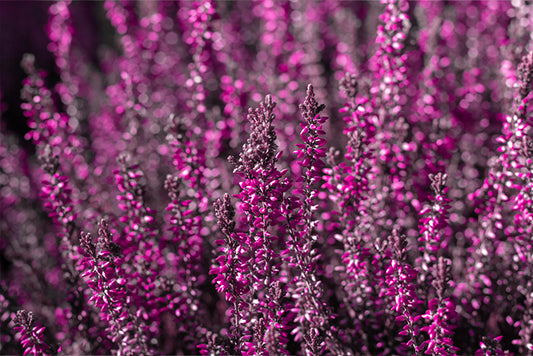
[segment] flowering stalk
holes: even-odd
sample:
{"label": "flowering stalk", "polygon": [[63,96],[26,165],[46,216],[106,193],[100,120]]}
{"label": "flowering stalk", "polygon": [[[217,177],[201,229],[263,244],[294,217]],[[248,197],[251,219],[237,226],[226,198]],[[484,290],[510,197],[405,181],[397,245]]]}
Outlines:
{"label": "flowering stalk", "polygon": [[64,136],[67,129],[68,117],[57,112],[52,97],[52,92],[45,86],[45,72],[37,70],[35,66],[35,57],[32,55],[26,55],[22,61],[22,65],[28,77],[24,81],[24,85],[21,97],[25,101],[21,106],[25,117],[28,118],[28,125],[32,130],[26,135],[26,139],[31,139],[36,145],[41,146],[46,142],[53,147],[59,146],[63,149],[66,142]]}
{"label": "flowering stalk", "polygon": [[344,162],[336,163],[333,151],[328,152],[327,160],[331,168],[323,168],[325,182],[322,187],[328,190],[330,199],[335,203],[341,230],[337,237],[343,244],[341,259],[345,266],[340,267],[342,278],[342,283],[345,293],[343,300],[346,307],[357,318],[353,326],[353,338],[363,342],[363,348],[368,351],[368,340],[362,325],[371,321],[364,317],[366,308],[372,308],[374,300],[368,296],[369,290],[373,288],[374,283],[370,279],[370,275],[377,276],[370,269],[371,255],[368,234],[370,224],[368,203],[369,185],[371,170],[370,162],[371,154],[368,149],[368,132],[352,118],[361,107],[357,101],[358,85],[355,77],[346,73],[339,86],[346,92],[348,101],[340,112],[349,112],[350,117],[345,118],[348,124],[343,133],[348,137]]}
{"label": "flowering stalk", "polygon": [[[200,233],[200,226],[201,218],[190,209],[192,201],[183,197],[182,193],[184,186],[182,179],[169,175],[165,181],[165,187],[171,199],[166,210],[170,212],[170,222],[172,234],[172,239],[169,244],[166,257],[173,272],[172,278],[177,284],[173,289],[180,292],[172,292],[167,298],[162,300],[163,305],[175,315],[182,325],[178,331],[187,333],[185,344],[192,344],[204,337],[205,331],[202,326],[201,318],[204,314],[200,306],[201,292],[201,287],[204,281],[202,266],[202,237]],[[193,352],[192,347],[189,352]]]}
{"label": "flowering stalk", "polygon": [[303,168],[303,176],[302,189],[303,201],[301,210],[301,214],[304,224],[304,230],[302,238],[305,241],[310,239],[314,240],[315,228],[317,223],[313,213],[316,208],[314,205],[317,193],[315,190],[317,184],[321,178],[320,173],[324,166],[323,157],[326,157],[325,148],[326,140],[320,136],[324,136],[323,126],[328,117],[320,117],[320,112],[325,109],[325,105],[319,105],[315,98],[314,90],[312,85],[308,85],[306,98],[304,102],[300,107],[304,121],[305,122],[300,124],[302,130],[300,134],[303,144],[297,144],[298,150],[295,152],[299,160],[298,163]]}
{"label": "flowering stalk", "polygon": [[271,355],[282,354],[290,355],[285,345],[287,345],[289,341],[287,330],[286,314],[284,310],[283,298],[285,293],[280,281],[277,281],[276,283],[268,287],[268,294],[273,297],[267,306],[268,313],[267,316],[262,318],[261,324],[263,328],[261,334],[264,334],[263,342],[263,346],[265,349],[265,354]]}
{"label": "flowering stalk", "polygon": [[202,0],[200,1],[193,1],[191,10],[179,12],[187,15],[186,20],[188,22],[187,31],[183,34],[185,43],[189,46],[189,51],[192,57],[192,62],[189,66],[190,74],[190,78],[186,81],[185,85],[192,93],[192,100],[189,104],[190,111],[195,110],[200,119],[205,119],[205,113],[207,109],[205,103],[208,93],[205,87],[205,82],[208,74],[207,69],[215,58],[211,58],[213,30],[211,24],[216,15],[215,3],[210,0]]}
{"label": "flowering stalk", "polygon": [[393,301],[391,296],[387,294],[386,270],[390,262],[390,253],[387,248],[387,240],[378,238],[376,242],[375,236],[379,236],[379,221],[387,215],[381,206],[384,195],[378,192],[381,183],[375,183],[380,175],[376,159],[376,141],[377,125],[373,107],[368,99],[360,95],[360,81],[355,75],[346,73],[340,84],[340,89],[345,91],[347,101],[340,111],[344,116],[345,126],[343,131],[348,140],[346,147],[345,160],[337,165],[331,155],[328,159],[333,169],[331,173],[326,169],[326,188],[335,195],[330,194],[330,198],[337,204],[342,232],[336,237],[343,242],[345,248],[341,257],[348,271],[353,272],[344,276],[342,282],[346,292],[344,299],[348,312],[355,316],[358,320],[352,333],[352,340],[363,344],[359,347],[371,353],[386,352],[391,348],[389,331],[395,326],[391,319],[395,314],[388,307]]}
{"label": "flowering stalk", "polygon": [[74,93],[77,93],[78,88],[74,86],[72,73],[70,67],[74,64],[70,55],[71,45],[74,33],[73,27],[71,21],[69,7],[71,4],[71,0],[60,0],[52,4],[49,9],[50,19],[48,26],[48,35],[50,40],[49,49],[54,55],[56,64],[61,74],[61,81],[57,88],[63,103],[68,110],[75,100]]}
{"label": "flowering stalk", "polygon": [[399,234],[398,230],[394,230],[390,238],[390,242],[394,250],[393,258],[386,272],[386,279],[388,286],[388,290],[387,294],[395,297],[393,309],[399,315],[396,319],[398,323],[404,324],[403,329],[399,335],[408,335],[409,339],[405,344],[413,349],[415,355],[421,355],[422,349],[418,341],[419,330],[417,324],[421,316],[415,314],[417,306],[422,303],[416,295],[414,281],[416,281],[416,271],[406,262],[407,254],[407,242],[405,236]]}
{"label": "flowering stalk", "polygon": [[[201,147],[197,141],[188,139],[192,135],[194,135],[190,128],[191,124],[186,117],[170,115],[169,123],[166,128],[167,134],[167,140],[173,150],[173,163],[178,173],[178,176],[191,188],[188,192],[188,198],[197,202],[195,212],[195,214],[200,216],[206,213],[208,209],[209,196],[206,191],[207,178],[206,173],[205,148]],[[201,226],[202,222],[197,222]]]}
{"label": "flowering stalk", "polygon": [[39,325],[33,318],[33,313],[25,310],[18,310],[13,321],[18,326],[15,326],[15,330],[21,334],[21,343],[24,350],[23,356],[29,355],[36,356],[40,355],[47,356],[56,354],[44,341],[44,335],[45,327]]}
{"label": "flowering stalk", "polygon": [[[289,1],[284,1],[277,3],[270,0],[259,0],[254,2],[254,12],[258,14],[259,19],[262,29],[260,33],[259,45],[253,70],[259,73],[256,79],[258,88],[266,87],[270,91],[278,91],[281,85],[286,85],[290,78],[288,72],[293,68],[297,67],[301,58],[295,57],[291,62],[289,58],[294,48],[294,40],[289,28],[291,10]],[[287,109],[282,110],[281,115],[283,117],[288,113],[284,111],[292,110],[293,105],[283,106]],[[295,102],[290,103],[290,101],[295,99],[286,91],[288,97],[284,98],[291,104],[295,104]],[[293,91],[298,88],[291,87]]]}
{"label": "flowering stalk", "polygon": [[124,238],[120,241],[119,245],[124,249],[124,253],[127,261],[134,257],[139,250],[143,251],[143,247],[152,248],[152,246],[144,246],[153,242],[154,236],[154,230],[152,226],[154,219],[152,210],[146,206],[144,198],[144,187],[141,181],[144,175],[137,165],[128,165],[128,156],[123,154],[117,159],[120,169],[114,171],[117,186],[120,194],[116,197],[119,202],[119,208],[127,214],[121,217],[120,221],[127,224],[123,233]]}
{"label": "flowering stalk", "polygon": [[445,238],[443,230],[446,226],[446,222],[449,206],[449,200],[446,196],[448,189],[446,186],[447,175],[440,172],[435,175],[430,174],[429,177],[432,183],[431,185],[434,195],[429,197],[431,204],[420,211],[421,217],[419,227],[421,235],[419,239],[420,246],[419,249],[422,255],[421,260],[421,271],[419,278],[422,284],[427,284],[430,275],[434,273],[433,268],[439,255],[448,250],[448,242]]}
{"label": "flowering stalk", "polygon": [[457,350],[454,346],[451,338],[453,335],[452,328],[449,322],[455,315],[455,305],[450,299],[444,297],[450,283],[450,269],[451,261],[440,256],[433,270],[434,274],[433,285],[436,291],[436,298],[432,299],[428,301],[428,309],[422,318],[430,322],[430,325],[422,327],[420,330],[428,333],[429,337],[427,344],[426,354],[430,354],[435,356],[440,355],[446,356],[454,354]]}
{"label": "flowering stalk", "polygon": [[[289,60],[289,65],[294,67],[293,71],[299,71],[297,78],[300,84],[312,83],[317,90],[316,94],[320,102],[325,101],[325,95],[328,91],[327,82],[322,79],[321,74],[324,70],[320,51],[316,51],[316,48],[320,48],[322,39],[327,36],[335,36],[328,32],[328,28],[325,24],[338,4],[329,2],[290,2],[291,12],[302,14],[294,19],[291,31],[294,37],[294,49]],[[331,83],[332,86],[336,84]]]}
{"label": "flowering stalk", "polygon": [[[43,187],[41,197],[46,200],[45,207],[53,211],[49,215],[57,225],[63,227],[62,238],[66,244],[73,239],[75,222],[82,203],[79,201],[80,191],[71,183],[68,189],[68,177],[79,178],[86,178],[87,172],[82,173],[84,166],[76,152],[81,146],[81,141],[76,133],[70,128],[68,116],[57,111],[52,97],[52,93],[46,86],[44,82],[45,76],[44,72],[39,72],[35,67],[35,57],[28,55],[23,58],[22,64],[28,76],[24,81],[22,96],[25,102],[21,106],[25,115],[29,120],[30,129],[25,139],[31,139],[38,148],[38,154],[43,162],[42,168],[49,177],[42,179]],[[61,163],[62,176],[58,171],[59,167],[59,156],[61,152],[64,157]]]}
{"label": "flowering stalk", "polygon": [[[223,74],[220,78],[220,100],[224,103],[221,107],[223,119],[216,123],[217,128],[216,132],[220,137],[220,142],[215,142],[220,153],[227,155],[237,155],[240,144],[247,140],[246,123],[246,112],[251,94],[255,92],[254,83],[247,80],[248,74],[252,71],[250,67],[253,63],[255,53],[247,50],[244,38],[245,33],[244,29],[249,27],[253,17],[237,17],[234,21],[223,24],[219,22],[218,31],[213,27],[213,39],[218,37],[218,41],[214,42],[213,46],[217,48],[216,57],[224,66]],[[239,6],[246,8],[252,5],[252,2],[236,4],[235,11],[242,11]],[[218,2],[218,7],[228,4]]]}
{"label": "flowering stalk", "polygon": [[321,171],[324,166],[325,148],[326,140],[320,136],[324,135],[323,126],[328,117],[319,116],[325,105],[319,105],[316,100],[312,85],[308,85],[306,99],[300,107],[304,121],[300,135],[303,143],[297,145],[298,149],[295,153],[298,159],[297,163],[302,167],[303,178],[300,191],[302,196],[301,202],[292,197],[288,199],[284,209],[288,225],[289,239],[288,243],[290,252],[289,265],[296,268],[296,275],[293,281],[292,293],[295,305],[293,311],[296,315],[295,320],[298,324],[297,328],[293,330],[297,340],[301,339],[305,341],[305,354],[314,354],[323,352],[324,346],[336,354],[343,354],[344,350],[337,339],[337,331],[332,324],[333,317],[327,305],[322,301],[323,291],[317,271],[316,264],[321,256],[313,245],[318,238],[316,230],[317,222],[314,211],[317,210],[315,189],[321,178]]}
{"label": "flowering stalk", "polygon": [[[475,292],[482,293],[491,292],[494,282],[491,278],[494,274],[494,259],[499,258],[503,261],[506,257],[500,252],[507,242],[500,237],[505,234],[517,236],[512,247],[516,252],[521,265],[518,269],[520,274],[528,275],[531,270],[530,264],[527,259],[529,243],[524,243],[524,229],[528,230],[527,198],[529,187],[523,185],[523,181],[528,182],[527,168],[523,173],[523,168],[528,166],[528,150],[527,143],[530,124],[527,117],[531,88],[533,81],[533,53],[529,53],[522,61],[518,69],[518,80],[515,84],[518,89],[514,102],[512,114],[505,117],[501,135],[496,139],[500,144],[497,150],[497,154],[491,160],[491,165],[488,175],[483,184],[473,195],[477,203],[476,212],[478,213],[481,227],[479,237],[475,238],[473,245],[473,257],[469,262],[471,271],[470,278],[470,286]],[[504,225],[505,217],[510,209],[515,217],[515,226],[508,227]],[[529,342],[524,340],[521,346],[524,351],[528,348]],[[526,330],[524,335],[531,335],[531,331]],[[516,193],[513,206],[511,198]],[[487,293],[489,298],[493,298],[492,293]],[[518,283],[518,290],[523,288]],[[529,318],[526,312],[523,317]],[[525,281],[530,280],[527,276]]]}
{"label": "flowering stalk", "polygon": [[[222,245],[219,250],[216,260],[217,263],[212,265],[209,274],[215,274],[213,281],[218,293],[222,293],[226,301],[232,304],[231,317],[230,316],[231,327],[229,335],[233,349],[237,348],[239,344],[239,339],[246,319],[241,319],[241,309],[247,306],[242,296],[248,294],[249,288],[246,276],[248,269],[247,265],[248,259],[246,255],[240,252],[247,246],[240,244],[241,240],[239,235],[235,233],[235,210],[231,203],[229,195],[225,194],[223,198],[216,200],[214,204],[215,214],[220,230],[224,236],[224,240],[216,240],[216,243]],[[209,344],[201,346],[202,355],[209,354],[208,349]],[[209,349],[213,349],[217,346],[213,340]]]}
{"label": "flowering stalk", "polygon": [[516,212],[514,220],[520,234],[515,240],[515,248],[519,263],[519,272],[524,280],[519,286],[520,291],[525,297],[525,304],[520,323],[520,341],[514,339],[513,343],[520,343],[520,350],[524,353],[533,351],[533,284],[531,280],[533,276],[533,255],[531,239],[533,232],[533,210],[531,196],[533,188],[533,145],[530,138],[526,134],[530,125],[527,121],[526,115],[529,103],[533,80],[533,52],[530,52],[523,60],[519,68],[519,75],[520,83],[519,96],[515,103],[515,113],[513,117],[516,122],[517,138],[522,137],[522,148],[520,152],[525,161],[526,173],[519,173],[518,177],[524,179],[526,183],[515,199],[515,204],[513,208]]}
{"label": "flowering stalk", "polygon": [[[406,188],[409,178],[410,152],[413,148],[407,141],[410,124],[404,116],[404,104],[408,99],[405,92],[411,82],[407,76],[407,56],[404,52],[408,33],[411,26],[408,14],[409,4],[404,0],[381,0],[384,10],[380,17],[376,39],[377,50],[371,62],[370,66],[374,76],[369,95],[370,102],[365,111],[371,122],[376,127],[375,136],[375,143],[371,146],[374,152],[372,163],[377,173],[375,186],[382,191],[379,195],[379,205],[375,204],[373,215],[378,216],[386,211],[383,215],[396,217],[398,221],[405,221],[404,217],[409,208],[406,203],[410,197]],[[391,225],[384,222],[376,225],[382,227]]]}
{"label": "flowering stalk", "polygon": [[120,169],[114,171],[119,193],[117,197],[119,208],[124,211],[124,215],[120,217],[120,221],[126,224],[118,244],[122,248],[124,255],[124,268],[128,281],[128,285],[132,290],[132,297],[138,307],[137,316],[150,326],[150,332],[161,322],[161,313],[166,307],[159,304],[157,296],[160,292],[156,286],[156,282],[161,274],[165,262],[159,242],[156,238],[154,211],[148,207],[145,201],[145,187],[142,181],[144,176],[138,165],[129,165],[127,155],[121,154],[117,159]]}
{"label": "flowering stalk", "polygon": [[[85,296],[83,292],[79,287],[80,279],[80,274],[76,269],[75,265],[80,256],[80,251],[74,237],[79,228],[76,224],[76,213],[74,212],[68,178],[59,172],[59,164],[57,156],[52,156],[51,150],[49,146],[45,146],[44,151],[40,157],[42,164],[42,169],[49,174],[50,180],[42,180],[43,185],[40,197],[45,201],[44,206],[50,210],[49,216],[54,220],[55,224],[61,227],[61,231],[58,235],[57,242],[61,256],[61,269],[68,284],[69,288],[69,295],[67,299],[70,305],[70,310],[66,309],[62,312],[68,314],[76,315],[87,324],[94,317],[89,313],[85,312],[86,302]],[[86,334],[88,330],[80,330],[77,324],[71,319],[64,325],[68,325],[68,331],[71,336],[76,335],[81,332]],[[68,350],[70,346],[70,340],[64,343],[64,347]],[[84,346],[87,350],[91,350],[91,344],[88,343]]]}
{"label": "flowering stalk", "polygon": [[[28,77],[23,81],[24,85],[21,96],[24,101],[21,105],[24,115],[28,120],[28,124],[30,131],[26,134],[25,139],[32,140],[38,149],[38,154],[43,154],[45,149],[50,150],[52,154],[57,156],[61,153],[65,154],[67,158],[72,158],[73,147],[77,144],[77,135],[73,132],[69,126],[69,119],[67,115],[58,112],[52,97],[52,92],[45,86],[45,72],[37,70],[35,66],[35,58],[31,55],[26,55],[22,61],[22,65]],[[73,166],[69,159],[65,159],[62,163],[63,170],[69,176],[75,177]]]}
{"label": "flowering stalk", "polygon": [[516,196],[514,208],[517,212],[514,219],[515,223],[519,228],[520,235],[516,237],[514,246],[518,272],[522,280],[518,287],[520,292],[525,298],[525,306],[521,314],[521,321],[515,324],[520,326],[520,340],[514,340],[513,343],[520,344],[520,348],[523,354],[533,350],[533,285],[532,281],[533,275],[533,253],[531,243],[531,237],[533,233],[533,202],[532,198],[533,184],[533,144],[529,138],[524,138],[522,153],[526,161],[527,174],[520,174],[525,179],[526,183],[521,192]]}
{"label": "flowering stalk", "polygon": [[38,154],[42,154],[47,144],[51,149],[52,153],[58,156],[62,154],[62,170],[70,179],[72,185],[70,193],[74,208],[81,210],[81,205],[89,212],[93,209],[86,205],[80,199],[84,186],[84,181],[89,175],[85,159],[81,153],[86,147],[86,139],[81,137],[75,128],[79,125],[77,119],[73,119],[67,114],[58,111],[53,99],[53,92],[48,89],[45,83],[46,73],[35,68],[35,58],[31,55],[25,55],[22,61],[23,68],[28,76],[24,81],[24,85],[21,96],[24,101],[21,105],[24,114],[28,119],[28,124],[31,130],[25,135],[26,139],[31,140],[38,148]]}
{"label": "flowering stalk", "polygon": [[94,293],[88,301],[100,312],[100,316],[104,322],[109,324],[107,331],[112,335],[111,340],[118,344],[117,356],[134,354],[148,355],[148,342],[146,334],[146,328],[141,319],[131,314],[129,304],[133,301],[127,290],[125,273],[122,267],[122,258],[118,256],[121,252],[120,247],[113,242],[113,236],[110,232],[106,221],[102,220],[99,225],[98,236],[95,242],[89,233],[82,233],[80,237],[80,243],[85,255],[79,262],[79,267],[82,272],[82,277]]}
{"label": "flowering stalk", "polygon": [[[176,166],[180,164],[180,160],[186,164],[193,163],[191,169],[181,172],[187,172],[197,180],[197,186],[193,186],[197,194],[203,196],[193,197],[201,203],[199,210],[202,214],[209,214],[210,197],[205,188],[206,182],[216,182],[220,184],[221,178],[216,169],[215,157],[219,156],[218,142],[222,140],[220,131],[214,127],[219,124],[214,119],[219,115],[211,115],[206,105],[210,99],[210,90],[206,89],[210,85],[219,86],[219,66],[217,49],[220,49],[220,44],[215,43],[218,36],[212,25],[217,18],[216,7],[216,2],[211,0],[202,0],[184,4],[189,5],[177,13],[184,27],[182,36],[183,42],[187,45],[191,57],[186,70],[188,77],[185,81],[185,87],[189,89],[185,104],[185,114],[180,118],[189,132],[181,146],[177,147],[176,142],[170,143],[176,150],[174,154],[174,161]],[[182,157],[177,157],[180,149]],[[193,128],[202,127],[202,131]]]}
{"label": "flowering stalk", "polygon": [[444,105],[443,94],[446,88],[442,88],[443,82],[438,74],[447,69],[448,63],[448,54],[443,47],[438,45],[443,41],[442,29],[443,25],[442,13],[443,9],[443,2],[421,1],[419,4],[426,14],[426,28],[420,31],[419,44],[420,50],[425,58],[426,64],[417,79],[419,86],[417,97],[412,109],[414,114],[410,116],[413,132],[413,143],[417,148],[416,155],[421,158],[414,162],[413,178],[418,197],[425,197],[429,185],[428,174],[435,174],[445,170],[451,159],[451,152],[456,143],[452,128],[458,125],[457,119],[450,113],[451,107]]}
{"label": "flowering stalk", "polygon": [[[277,134],[279,138],[278,144],[281,151],[289,152],[293,147],[294,134],[298,131],[298,124],[293,120],[297,116],[298,103],[302,102],[303,98],[301,94],[304,87],[310,80],[302,68],[302,64],[307,57],[299,50],[295,40],[294,27],[291,20],[291,16],[294,12],[290,1],[257,0],[253,2],[252,13],[256,14],[259,27],[257,50],[254,51],[255,57],[251,70],[254,87],[260,89],[264,88],[271,93],[279,93],[277,97],[278,119],[283,127],[291,127],[291,129],[279,130]],[[289,155],[280,157],[281,163],[289,165],[290,170],[297,174],[298,169]],[[260,95],[255,93],[251,99],[259,101]]]}
{"label": "flowering stalk", "polygon": [[[380,154],[380,160],[384,160],[383,156],[398,154],[391,139],[395,137],[399,139],[395,142],[404,142],[402,135],[403,131],[404,119],[394,119],[402,110],[400,100],[403,95],[402,91],[409,83],[406,73],[406,54],[403,54],[408,32],[410,28],[410,20],[407,14],[409,4],[403,0],[382,0],[381,3],[385,5],[384,11],[380,16],[380,22],[376,39],[378,47],[373,63],[376,82],[372,90],[379,93],[373,106],[378,114],[377,127],[384,129],[378,133],[378,141],[383,145],[382,149],[387,151]],[[402,166],[399,156],[394,159],[401,170]],[[385,163],[390,162],[385,159]]]}
{"label": "flowering stalk", "polygon": [[[76,219],[80,209],[79,191],[69,184],[69,177],[78,177],[74,172],[74,164],[67,159],[62,159],[60,171],[59,154],[62,153],[67,158],[74,158],[76,149],[79,144],[78,136],[71,129],[68,124],[68,116],[57,112],[52,96],[52,92],[47,88],[44,81],[45,77],[44,72],[38,72],[35,66],[35,58],[29,54],[23,58],[22,65],[28,76],[24,81],[22,97],[25,102],[21,105],[25,116],[29,119],[29,125],[31,129],[25,137],[31,139],[37,147],[38,154],[44,174],[40,174],[42,187],[40,197],[50,217],[56,226],[61,227],[56,240],[61,258],[61,269],[69,286],[69,293],[68,300],[71,308],[68,312],[79,317],[86,321],[92,317],[83,311],[85,304],[84,296],[78,287],[79,275],[75,269],[74,262],[79,256],[75,238],[78,228]],[[72,336],[77,335],[80,331],[72,318],[62,326],[68,326],[66,334]],[[64,342],[64,347],[69,350],[71,340]]]}
{"label": "flowering stalk", "polygon": [[[50,41],[48,48],[54,55],[56,65],[60,74],[61,80],[54,88],[60,97],[66,112],[69,116],[69,125],[76,127],[82,124],[81,120],[83,113],[84,115],[82,102],[90,89],[82,76],[88,72],[87,66],[82,59],[79,52],[72,51],[72,42],[75,35],[70,12],[71,0],[58,0],[50,6],[49,11],[50,19],[47,30]],[[80,171],[87,174],[87,164],[79,152],[84,152],[86,140],[81,139],[77,154],[75,163]]]}
{"label": "flowering stalk", "polygon": [[[242,235],[245,250],[241,252],[247,255],[249,270],[246,277],[249,291],[244,298],[248,310],[243,313],[243,317],[249,319],[250,325],[245,331],[243,337],[246,341],[242,350],[243,354],[265,353],[265,333],[271,323],[279,324],[283,311],[275,302],[274,291],[270,287],[277,280],[279,272],[279,254],[275,249],[275,241],[279,238],[271,233],[271,229],[276,226],[281,215],[281,207],[284,192],[288,189],[287,179],[283,177],[287,171],[279,171],[275,166],[282,153],[277,151],[276,136],[273,125],[275,104],[268,94],[259,108],[254,110],[250,109],[247,117],[251,124],[251,134],[244,146],[234,171],[243,179],[239,184],[242,191],[234,196],[241,200],[241,208],[249,231]],[[283,350],[285,345],[281,344],[278,350]],[[264,318],[259,318],[260,314],[264,314]]]}

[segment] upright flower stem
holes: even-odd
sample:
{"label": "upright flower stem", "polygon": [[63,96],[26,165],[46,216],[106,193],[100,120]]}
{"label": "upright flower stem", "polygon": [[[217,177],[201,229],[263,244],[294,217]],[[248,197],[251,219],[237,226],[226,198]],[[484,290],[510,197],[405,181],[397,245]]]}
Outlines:
{"label": "upright flower stem", "polygon": [[336,354],[343,354],[344,351],[337,338],[337,331],[332,324],[333,317],[327,305],[322,299],[324,294],[316,267],[320,255],[314,245],[318,238],[316,230],[317,222],[314,211],[317,209],[316,192],[324,165],[323,159],[326,155],[325,148],[326,140],[322,137],[325,133],[322,126],[328,118],[319,115],[325,106],[319,105],[315,98],[313,86],[308,84],[306,99],[300,107],[304,121],[301,125],[302,129],[300,135],[303,143],[297,144],[298,150],[295,152],[298,158],[298,163],[302,168],[303,178],[298,190],[301,191],[301,202],[294,199],[288,200],[284,210],[288,224],[290,259],[289,265],[296,268],[292,291],[295,302],[296,321],[298,325],[296,332],[298,338],[303,338],[306,346],[304,350],[306,354],[314,354],[323,352],[324,347]]}
{"label": "upright flower stem", "polygon": [[416,308],[421,302],[418,298],[415,289],[414,281],[416,281],[416,272],[406,261],[407,246],[406,237],[399,234],[398,230],[394,230],[389,240],[393,249],[393,257],[391,263],[386,272],[387,274],[388,294],[394,296],[395,299],[393,309],[399,316],[395,319],[404,325],[400,335],[405,335],[410,338],[405,344],[413,349],[414,355],[422,355],[422,348],[419,342],[419,331],[417,323],[421,316],[416,314]]}

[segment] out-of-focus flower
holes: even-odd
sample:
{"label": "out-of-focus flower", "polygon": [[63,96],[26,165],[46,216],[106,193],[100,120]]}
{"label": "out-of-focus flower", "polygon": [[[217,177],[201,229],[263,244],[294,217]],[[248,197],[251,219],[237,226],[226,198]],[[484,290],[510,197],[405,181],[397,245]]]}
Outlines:
{"label": "out-of-focus flower", "polygon": [[420,245],[419,249],[422,254],[420,279],[424,282],[428,282],[428,278],[433,272],[433,268],[440,254],[447,252],[449,241],[443,230],[446,226],[450,201],[446,196],[448,189],[446,186],[447,175],[440,172],[435,175],[430,175],[431,185],[433,191],[433,195],[429,197],[431,205],[427,206],[420,211],[421,216],[419,227],[421,235],[419,239]]}

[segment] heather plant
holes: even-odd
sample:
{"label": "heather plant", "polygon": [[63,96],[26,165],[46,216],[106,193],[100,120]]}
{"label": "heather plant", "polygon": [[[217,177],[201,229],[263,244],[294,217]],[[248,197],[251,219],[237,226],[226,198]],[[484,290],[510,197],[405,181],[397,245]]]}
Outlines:
{"label": "heather plant", "polygon": [[[47,45],[54,68],[45,72],[39,53],[17,57],[24,79],[18,88],[1,87],[0,122],[0,354],[49,355],[499,355],[533,355],[533,153],[531,99],[533,86],[532,5],[527,1],[291,1],[144,1],[122,0],[90,3],[57,0],[48,4]],[[89,34],[84,17],[92,16],[108,30]],[[20,102],[6,99],[5,92],[20,91]],[[84,5],[96,11],[80,17]],[[95,45],[94,52],[85,46],[89,37]]]}

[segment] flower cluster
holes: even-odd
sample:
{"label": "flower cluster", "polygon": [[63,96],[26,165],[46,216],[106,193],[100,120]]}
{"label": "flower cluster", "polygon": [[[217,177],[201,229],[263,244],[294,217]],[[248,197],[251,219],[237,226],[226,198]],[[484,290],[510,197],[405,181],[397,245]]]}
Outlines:
{"label": "flower cluster", "polygon": [[421,354],[422,350],[418,340],[419,336],[419,329],[417,323],[421,316],[416,314],[416,308],[421,302],[416,293],[415,288],[415,283],[417,271],[412,268],[406,261],[407,252],[406,248],[407,244],[406,237],[400,233],[394,229],[389,241],[393,249],[393,256],[386,272],[387,276],[386,280],[389,287],[388,294],[394,297],[393,309],[399,316],[395,319],[404,325],[400,335],[406,335],[410,338],[406,345],[413,348],[415,355]]}
{"label": "flower cluster", "polygon": [[45,327],[39,325],[34,321],[32,312],[29,312],[25,310],[19,310],[16,315],[13,321],[18,326],[15,326],[15,330],[21,334],[21,339],[20,341],[24,350],[23,355],[34,355],[32,356],[41,355],[50,355],[52,354],[49,346],[44,341],[44,335]]}
{"label": "flower cluster", "polygon": [[420,220],[420,232],[421,236],[419,240],[421,247],[418,248],[422,254],[421,269],[421,280],[427,282],[427,276],[431,274],[438,256],[443,252],[447,251],[449,243],[441,230],[446,227],[447,212],[449,208],[449,199],[445,196],[448,189],[446,186],[447,175],[439,172],[435,175],[429,175],[432,182],[431,187],[435,195],[430,198],[432,205],[422,209],[420,213],[423,217]]}
{"label": "flower cluster", "polygon": [[82,277],[93,293],[89,301],[99,312],[100,317],[109,323],[108,331],[112,342],[119,344],[117,355],[138,354],[148,354],[148,348],[145,327],[136,316],[132,315],[128,303],[132,302],[132,298],[128,293],[126,287],[127,280],[123,277],[122,262],[119,256],[121,252],[120,247],[113,242],[113,237],[105,220],[99,224],[98,237],[95,242],[90,233],[82,233],[80,237],[80,245],[86,257],[81,259],[79,267]]}
{"label": "flower cluster", "polygon": [[317,239],[317,228],[318,222],[314,215],[318,207],[315,187],[319,185],[320,173],[324,166],[323,159],[326,155],[324,147],[327,141],[321,136],[326,135],[322,128],[328,117],[320,117],[320,113],[325,107],[316,101],[313,86],[309,85],[304,103],[300,107],[304,121],[301,125],[300,137],[304,143],[296,145],[299,149],[295,152],[298,158],[297,163],[303,168],[301,186],[296,191],[301,192],[301,200],[295,199],[288,199],[288,203],[285,209],[288,216],[289,249],[291,253],[289,262],[290,266],[296,268],[297,273],[293,281],[292,294],[295,299],[293,311],[297,314],[295,320],[298,324],[297,328],[293,330],[297,340],[304,340],[306,345],[306,352],[312,354],[322,353],[325,345],[331,352],[342,355],[343,351],[336,337],[336,330],[331,324],[333,318],[328,306],[319,299],[324,293],[320,279],[317,273],[317,261],[322,257],[313,245]]}
{"label": "flower cluster", "polygon": [[[0,354],[227,355],[527,355],[533,353],[533,117],[531,105],[533,84],[532,9],[528,1],[465,0],[460,2],[418,0],[344,1],[265,0],[243,1],[150,1],[128,0],[92,2],[57,0],[36,6],[22,22],[8,10],[25,9],[23,2],[0,2],[2,29],[22,39],[6,43],[5,56],[16,56],[18,69],[1,70],[0,110]],[[41,39],[35,54],[21,54],[9,47]],[[34,30],[33,14],[43,22]]]}
{"label": "flower cluster", "polygon": [[242,177],[240,193],[233,196],[240,200],[239,207],[243,217],[244,232],[240,234],[241,247],[236,258],[247,267],[243,275],[246,292],[242,294],[243,305],[239,319],[248,321],[242,332],[245,340],[243,353],[249,354],[264,353],[269,348],[284,349],[284,342],[277,337],[271,337],[275,330],[281,328],[280,324],[283,311],[279,302],[281,288],[272,288],[280,273],[279,246],[275,246],[278,238],[273,232],[282,214],[283,193],[287,190],[288,184],[284,176],[286,172],[278,171],[276,164],[281,152],[277,152],[276,137],[273,124],[275,118],[274,109],[276,105],[271,96],[267,96],[256,110],[250,109],[247,117],[251,124],[251,133],[236,164],[235,173]]}
{"label": "flower cluster", "polygon": [[429,326],[422,327],[421,330],[427,332],[429,336],[426,353],[434,355],[447,355],[454,354],[457,350],[454,346],[451,338],[453,334],[449,320],[453,320],[455,315],[455,304],[448,298],[444,298],[444,294],[449,284],[451,261],[440,256],[434,269],[434,278],[433,285],[436,291],[437,297],[428,301],[428,311],[422,317],[430,322]]}

